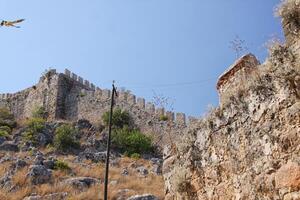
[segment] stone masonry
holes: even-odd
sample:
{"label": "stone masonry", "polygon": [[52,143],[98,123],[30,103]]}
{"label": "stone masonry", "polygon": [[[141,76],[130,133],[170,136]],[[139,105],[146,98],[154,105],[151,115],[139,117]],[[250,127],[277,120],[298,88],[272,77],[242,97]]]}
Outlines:
{"label": "stone masonry", "polygon": [[[103,113],[109,110],[111,94],[110,90],[105,89],[101,89],[93,84],[72,72],[66,69],[64,73],[58,73],[53,69],[43,74],[38,83],[31,87],[13,94],[0,94],[0,107],[8,107],[18,120],[23,120],[30,117],[34,109],[41,106],[45,108],[48,114],[48,120],[62,120],[75,121],[81,119],[86,119],[95,124],[101,123],[101,117]],[[160,108],[156,108],[151,102],[145,102],[145,98],[138,98],[127,91],[118,91],[118,96],[116,100],[116,106],[126,110],[131,114],[134,122],[143,132],[155,135],[155,140],[161,141],[166,140],[164,132],[170,131],[179,135],[186,127],[186,118],[184,113],[174,113]],[[167,115],[169,120],[165,121],[160,120],[160,115]]]}

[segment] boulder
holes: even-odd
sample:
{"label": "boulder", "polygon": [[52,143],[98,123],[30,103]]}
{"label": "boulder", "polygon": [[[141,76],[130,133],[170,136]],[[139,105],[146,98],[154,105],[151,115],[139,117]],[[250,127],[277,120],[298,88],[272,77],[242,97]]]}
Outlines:
{"label": "boulder", "polygon": [[43,155],[40,154],[36,156],[34,161],[34,165],[43,165],[43,161],[45,160],[43,156]]}
{"label": "boulder", "polygon": [[55,193],[43,196],[38,195],[34,195],[27,197],[26,197],[22,200],[63,200],[67,199],[67,196],[68,194],[64,192],[60,193]]}
{"label": "boulder", "polygon": [[88,120],[84,119],[79,119],[76,123],[76,128],[80,129],[91,128],[92,126],[92,125]]}
{"label": "boulder", "polygon": [[0,144],[3,144],[6,140],[6,138],[4,137],[0,137]]}
{"label": "boulder", "polygon": [[153,174],[157,175],[161,175],[162,173],[162,166],[160,165],[155,165],[157,164],[153,165],[151,170]]}
{"label": "boulder", "polygon": [[127,168],[123,168],[122,171],[121,175],[125,176],[129,175],[129,172]]}
{"label": "boulder", "polygon": [[299,188],[300,186],[300,165],[297,163],[289,161],[288,163],[284,165],[276,172],[275,176],[275,180],[276,188]]}
{"label": "boulder", "polygon": [[52,171],[48,169],[43,165],[31,165],[28,172],[27,176],[30,180],[32,184],[41,184],[46,183],[50,181],[52,176]]}
{"label": "boulder", "polygon": [[106,152],[98,152],[93,155],[93,159],[91,159],[95,162],[105,162],[106,158]]}
{"label": "boulder", "polygon": [[77,189],[82,189],[87,188],[97,183],[98,181],[97,179],[89,177],[77,177],[75,178],[70,178],[65,180],[64,183],[65,184],[73,187]]}
{"label": "boulder", "polygon": [[17,160],[14,164],[14,165],[16,169],[20,169],[26,166],[27,164],[27,162],[21,159],[17,159]]}
{"label": "boulder", "polygon": [[54,169],[55,163],[55,161],[53,160],[47,160],[43,162],[43,165],[48,169]]}
{"label": "boulder", "polygon": [[127,200],[159,200],[159,198],[153,195],[149,194],[146,194],[142,195],[137,195],[129,197]]}
{"label": "boulder", "polygon": [[0,146],[0,150],[5,151],[11,151],[15,152],[19,151],[19,149],[17,145],[18,144],[16,144],[12,142],[7,141],[3,142]]}
{"label": "boulder", "polygon": [[140,174],[138,175],[145,176],[149,174],[149,173],[147,169],[143,166],[136,168],[136,171]]}

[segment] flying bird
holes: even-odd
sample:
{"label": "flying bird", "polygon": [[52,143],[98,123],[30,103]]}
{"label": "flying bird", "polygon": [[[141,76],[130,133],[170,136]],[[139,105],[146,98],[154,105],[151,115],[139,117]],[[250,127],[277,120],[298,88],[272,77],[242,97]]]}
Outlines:
{"label": "flying bird", "polygon": [[14,25],[22,22],[26,19],[20,19],[18,20],[12,21],[8,21],[2,20],[0,26],[12,27],[19,28],[21,27],[19,26]]}

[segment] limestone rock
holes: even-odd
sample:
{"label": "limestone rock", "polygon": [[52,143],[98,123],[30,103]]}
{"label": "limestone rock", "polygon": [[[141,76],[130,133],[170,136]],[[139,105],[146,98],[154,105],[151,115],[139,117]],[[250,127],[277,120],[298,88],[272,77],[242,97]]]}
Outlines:
{"label": "limestone rock", "polygon": [[37,195],[26,197],[22,200],[66,200],[67,198],[67,196],[68,194],[64,192],[62,193],[55,193],[43,196]]}
{"label": "limestone rock", "polygon": [[11,151],[15,152],[19,151],[18,145],[12,142],[8,141],[5,142],[0,145],[0,150],[3,151]]}
{"label": "limestone rock", "polygon": [[41,165],[31,165],[28,172],[27,176],[30,180],[32,184],[41,184],[46,183],[50,181],[52,177],[52,171],[46,168],[45,166]]}
{"label": "limestone rock", "polygon": [[288,163],[284,165],[277,171],[275,175],[275,179],[276,187],[279,188],[299,188],[300,186],[300,165],[294,162],[288,162]]}
{"label": "limestone rock", "polygon": [[82,189],[87,188],[98,182],[98,180],[90,177],[74,177],[76,178],[71,178],[64,180],[64,184],[69,185],[77,189]]}
{"label": "limestone rock", "polygon": [[137,195],[129,197],[127,200],[159,200],[156,196],[149,194],[145,194],[143,195]]}

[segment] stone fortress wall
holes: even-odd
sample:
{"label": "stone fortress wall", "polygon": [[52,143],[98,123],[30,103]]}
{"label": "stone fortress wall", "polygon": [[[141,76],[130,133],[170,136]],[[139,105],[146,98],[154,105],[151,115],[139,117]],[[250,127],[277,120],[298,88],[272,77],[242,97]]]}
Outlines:
{"label": "stone fortress wall", "polygon": [[[110,105],[111,91],[107,89],[101,89],[94,84],[87,80],[66,69],[64,73],[59,73],[52,69],[43,74],[37,84],[31,87],[13,94],[0,94],[0,107],[8,107],[18,120],[22,120],[31,117],[33,109],[42,106],[47,110],[49,120],[64,120],[75,121],[79,119],[86,119],[96,124],[101,122],[101,118],[102,114],[109,110]],[[116,99],[116,106],[126,110],[130,113],[136,126],[140,128],[143,132],[156,135],[154,136],[162,141],[166,139],[163,133],[170,132],[175,135],[180,135],[187,126],[187,124],[195,122],[196,118],[188,116],[188,121],[184,113],[175,113],[166,111],[162,108],[156,108],[154,104],[136,96],[127,91],[118,91],[118,96]],[[160,118],[161,114],[168,116],[168,120],[163,122]]]}

